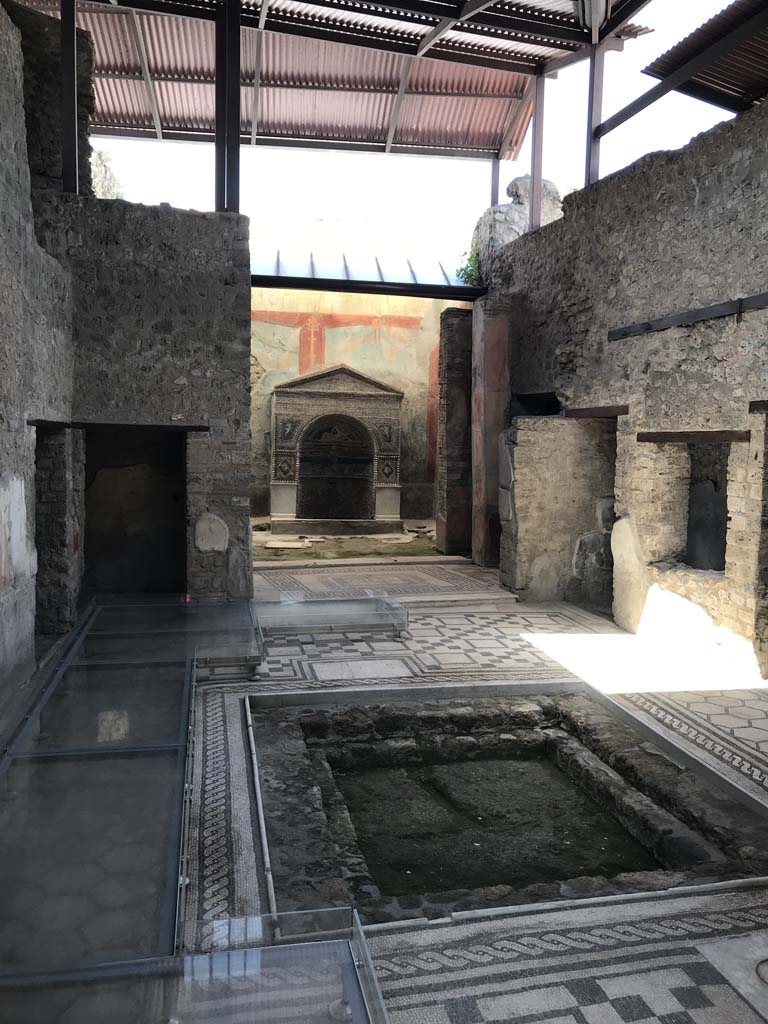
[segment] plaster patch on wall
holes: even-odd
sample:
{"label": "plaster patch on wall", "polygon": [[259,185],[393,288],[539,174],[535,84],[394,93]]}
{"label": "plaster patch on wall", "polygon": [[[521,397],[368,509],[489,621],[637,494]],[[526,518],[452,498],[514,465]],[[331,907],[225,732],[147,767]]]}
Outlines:
{"label": "plaster patch on wall", "polygon": [[225,552],[229,543],[229,530],[226,523],[216,514],[207,512],[202,514],[197,520],[195,526],[195,545],[198,551],[205,552]]}
{"label": "plaster patch on wall", "polygon": [[36,574],[36,554],[33,546],[29,541],[27,531],[27,511],[24,480],[15,476],[4,475],[0,480],[0,586],[10,586],[20,577],[30,577]]}

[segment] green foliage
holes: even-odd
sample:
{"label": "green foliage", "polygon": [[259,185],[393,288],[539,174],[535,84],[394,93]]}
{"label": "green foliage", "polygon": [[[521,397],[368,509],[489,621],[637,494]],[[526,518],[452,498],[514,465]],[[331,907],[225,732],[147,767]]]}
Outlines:
{"label": "green foliage", "polygon": [[460,282],[469,286],[481,286],[483,283],[482,276],[478,259],[476,252],[466,252],[462,254],[465,261],[456,271],[456,275]]}
{"label": "green foliage", "polygon": [[109,155],[95,146],[92,151],[91,160],[92,182],[94,194],[100,199],[123,199],[124,195],[121,184],[112,167]]}

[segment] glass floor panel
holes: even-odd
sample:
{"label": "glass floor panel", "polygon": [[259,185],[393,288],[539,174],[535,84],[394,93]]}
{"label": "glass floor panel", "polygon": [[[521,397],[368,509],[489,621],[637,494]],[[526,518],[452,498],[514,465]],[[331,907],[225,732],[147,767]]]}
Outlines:
{"label": "glass floor panel", "polygon": [[352,1024],[389,1024],[357,914],[347,907],[315,911],[197,922],[197,930],[214,947],[205,952],[101,966],[86,970],[0,979],[0,1018],[4,1024],[104,1024],[166,1024],[170,1021],[227,1024],[251,1024],[256,1021],[277,1024],[326,1024],[334,1019]]}
{"label": "glass floor panel", "polygon": [[130,746],[167,745],[182,742],[184,700],[187,666],[184,661],[173,664],[78,666],[70,667],[47,702],[25,728],[18,745],[18,752],[40,752],[58,750],[92,748],[97,750]]}
{"label": "glass floor panel", "polygon": [[384,630],[401,631],[408,626],[408,611],[389,598],[376,597],[305,600],[293,594],[283,594],[280,601],[255,604],[255,612],[262,631],[273,633],[294,632],[311,632],[319,630],[343,631],[350,630]]}
{"label": "glass floor panel", "polygon": [[91,627],[91,633],[110,632],[151,632],[167,630],[186,631],[249,628],[254,628],[247,602],[231,602],[224,605],[128,606],[102,607]]}
{"label": "glass floor panel", "polygon": [[112,975],[94,972],[96,976],[9,987],[0,986],[0,1019],[6,1024],[105,1024],[166,1024],[170,1021],[228,1024],[243,1024],[256,1021],[277,1024],[329,1024],[331,1008],[346,996],[352,1013],[344,1018],[349,1024],[366,1024],[366,1017],[348,941],[337,941],[204,954],[174,958]]}
{"label": "glass floor panel", "polygon": [[87,633],[75,656],[75,663],[83,663],[109,661],[165,661],[194,656],[198,648],[220,648],[233,647],[248,650],[253,649],[253,654],[260,654],[258,634],[252,629],[184,632],[150,633],[132,635]]}
{"label": "glass floor panel", "polygon": [[177,860],[173,853],[178,846],[180,795],[179,751],[136,755],[120,754],[15,759],[0,781],[0,973],[18,972],[38,968],[47,970],[91,962],[163,955],[172,952]]}

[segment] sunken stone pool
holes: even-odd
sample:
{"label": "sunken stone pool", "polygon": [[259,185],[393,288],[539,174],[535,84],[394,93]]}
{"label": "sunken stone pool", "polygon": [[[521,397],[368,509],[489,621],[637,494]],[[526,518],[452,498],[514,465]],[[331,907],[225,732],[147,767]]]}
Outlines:
{"label": "sunken stone pool", "polygon": [[600,874],[612,877],[621,872],[655,870],[660,862],[545,757],[383,768],[336,774],[336,782],[346,804],[372,878],[384,895],[436,892],[465,888],[478,889],[499,884],[518,887],[557,879]]}
{"label": "sunken stone pool", "polygon": [[387,705],[262,708],[254,701],[254,730],[279,911],[353,903],[367,922],[442,917],[451,912],[550,900],[644,891],[768,872],[768,823],[670,760],[582,693],[521,699],[417,702]]}

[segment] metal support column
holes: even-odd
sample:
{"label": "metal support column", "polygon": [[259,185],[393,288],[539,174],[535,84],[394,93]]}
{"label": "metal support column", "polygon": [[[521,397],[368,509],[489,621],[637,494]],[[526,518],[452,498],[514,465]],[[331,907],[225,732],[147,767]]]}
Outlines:
{"label": "metal support column", "polygon": [[226,176],[227,152],[226,141],[227,129],[226,106],[226,66],[227,58],[225,14],[225,5],[221,4],[216,10],[215,27],[215,60],[216,64],[215,83],[215,208],[218,213],[226,210]]}
{"label": "metal support column", "polygon": [[591,47],[588,103],[587,124],[587,135],[585,185],[589,186],[599,180],[600,151],[601,140],[596,134],[596,129],[600,125],[602,117],[605,50],[603,44]]}
{"label": "metal support column", "polygon": [[500,159],[496,157],[492,159],[491,166],[491,206],[495,206],[499,204],[499,189],[500,167]]}
{"label": "metal support column", "polygon": [[535,80],[534,106],[532,128],[532,148],[531,171],[530,204],[530,230],[541,227],[542,195],[543,169],[543,140],[545,85],[546,80],[543,74],[538,74]]}
{"label": "metal support column", "polygon": [[62,155],[62,191],[78,194],[79,190],[78,149],[76,24],[76,0],[60,0],[61,94],[62,131],[61,137]]}
{"label": "metal support column", "polygon": [[240,0],[225,0],[226,22],[226,195],[226,211],[231,212],[239,212],[240,181],[240,67],[241,60],[240,37]]}

